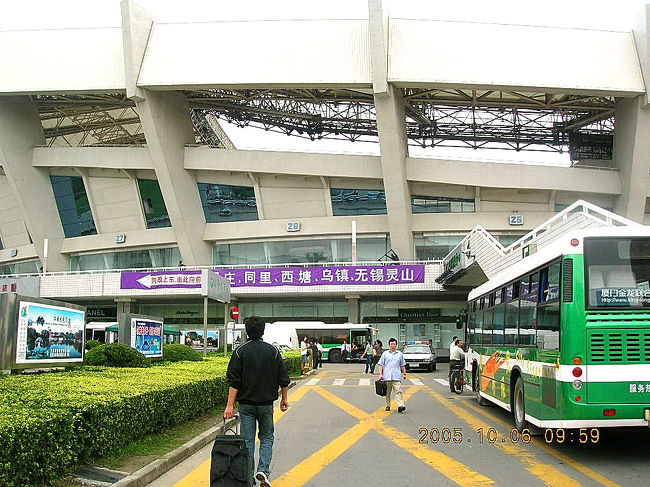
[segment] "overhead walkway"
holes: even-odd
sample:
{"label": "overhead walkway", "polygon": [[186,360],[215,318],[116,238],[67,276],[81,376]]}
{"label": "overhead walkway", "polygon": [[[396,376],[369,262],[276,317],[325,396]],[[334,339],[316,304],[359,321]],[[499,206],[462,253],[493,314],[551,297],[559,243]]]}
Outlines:
{"label": "overhead walkway", "polygon": [[517,262],[534,253],[566,234],[578,229],[621,226],[641,226],[641,225],[583,200],[580,199],[509,246],[504,248],[483,226],[477,225],[443,260],[443,272],[435,281],[447,287],[455,286],[464,287],[476,287]]}

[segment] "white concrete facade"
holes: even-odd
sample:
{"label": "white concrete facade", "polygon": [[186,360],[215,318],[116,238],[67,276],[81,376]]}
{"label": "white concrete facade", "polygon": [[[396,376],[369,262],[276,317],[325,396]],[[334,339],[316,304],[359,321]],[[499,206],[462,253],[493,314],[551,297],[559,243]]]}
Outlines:
{"label": "white concrete facade", "polygon": [[[556,207],[583,199],[641,223],[650,223],[646,202],[650,194],[650,109],[647,105],[649,72],[647,14],[634,33],[467,23],[456,24],[391,18],[378,0],[370,0],[368,19],[259,21],[243,22],[208,19],[202,23],[161,23],[128,0],[122,6],[122,28],[15,31],[0,32],[0,64],[8,75],[0,77],[0,211],[0,265],[41,257],[45,237],[49,239],[48,271],[68,271],[70,257],[90,253],[178,246],[184,265],[211,265],[213,244],[313,238],[348,238],[353,219],[360,237],[389,235],[393,248],[402,260],[415,261],[414,237],[466,233],[478,223],[493,233],[525,233],[554,215]],[[524,89],[622,97],[617,106],[614,169],[553,167],[432,158],[409,157],[400,89],[410,87],[443,88]],[[263,88],[340,87],[365,90],[374,96],[380,147],[380,156],[255,151],[194,147],[189,105],[179,91],[238,87]],[[45,147],[32,95],[52,93],[115,93],[123,93],[135,103],[147,142],[144,147]],[[257,221],[206,223],[196,182],[254,186],[259,217]],[[48,175],[82,175],[98,234],[65,239]],[[329,188],[385,190],[387,215],[333,216]],[[171,223],[169,228],[147,229],[137,185],[137,178],[158,180]],[[497,62],[479,52],[469,56],[462,42],[443,52],[434,48],[447,38],[474,39],[479,34],[494,43],[483,47],[488,51],[514,37],[533,51],[512,51]],[[411,213],[411,195],[475,199],[475,213]],[[570,56],[572,64],[559,68],[538,54],[550,48],[554,45],[580,48],[580,56]],[[246,46],[220,50],[221,62],[208,62],[197,46],[223,44],[245,36]],[[47,52],[56,49],[75,51],[75,57],[48,59]],[[508,224],[513,211],[525,217],[521,228]],[[301,232],[287,234],[286,223],[300,220]],[[115,244],[115,234],[126,234],[126,244]],[[594,69],[606,62],[609,69]]]}

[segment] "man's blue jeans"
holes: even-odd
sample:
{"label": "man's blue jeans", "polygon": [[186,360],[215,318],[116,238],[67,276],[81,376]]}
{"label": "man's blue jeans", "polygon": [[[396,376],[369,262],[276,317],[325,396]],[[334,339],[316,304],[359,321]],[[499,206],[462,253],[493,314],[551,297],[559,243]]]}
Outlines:
{"label": "man's blue jeans", "polygon": [[[245,439],[249,453],[251,478],[250,479],[252,486],[254,483],[253,476],[257,471],[261,471],[270,476],[270,465],[272,457],[272,451],[274,440],[273,405],[262,405],[258,406],[246,404],[239,404],[238,410],[241,417],[241,432]],[[260,441],[258,466],[256,471],[254,468],[255,434],[259,427],[258,437]]]}

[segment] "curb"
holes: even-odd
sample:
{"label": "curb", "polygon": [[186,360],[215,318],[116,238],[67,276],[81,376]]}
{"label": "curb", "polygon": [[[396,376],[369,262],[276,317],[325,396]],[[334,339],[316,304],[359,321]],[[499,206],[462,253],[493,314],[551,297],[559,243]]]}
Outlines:
{"label": "curb", "polygon": [[[169,453],[116,482],[112,487],[144,487],[185,460],[196,452],[215,440],[216,436],[223,433],[223,425],[213,427]],[[310,375],[309,373],[299,378],[292,378],[288,388],[290,389],[296,385],[296,381],[304,378]],[[236,420],[231,418],[226,424],[226,429],[235,426]]]}

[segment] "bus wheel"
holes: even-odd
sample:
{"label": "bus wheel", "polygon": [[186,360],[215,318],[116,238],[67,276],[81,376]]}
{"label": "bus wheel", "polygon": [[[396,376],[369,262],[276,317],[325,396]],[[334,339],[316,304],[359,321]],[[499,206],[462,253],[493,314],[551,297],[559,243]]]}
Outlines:
{"label": "bus wheel", "polygon": [[527,427],[527,422],[525,419],[525,406],[524,383],[520,375],[515,384],[513,402],[513,413],[515,426],[518,431],[521,432]]}
{"label": "bus wheel", "polygon": [[481,381],[480,377],[480,373],[477,367],[475,367],[472,375],[474,383],[472,384],[473,388],[473,392],[474,392],[479,406],[487,406],[491,404],[491,403],[480,395],[480,385]]}
{"label": "bus wheel", "polygon": [[334,363],[340,363],[342,358],[341,351],[337,349],[333,349],[335,350],[329,350],[328,353],[328,361]]}

